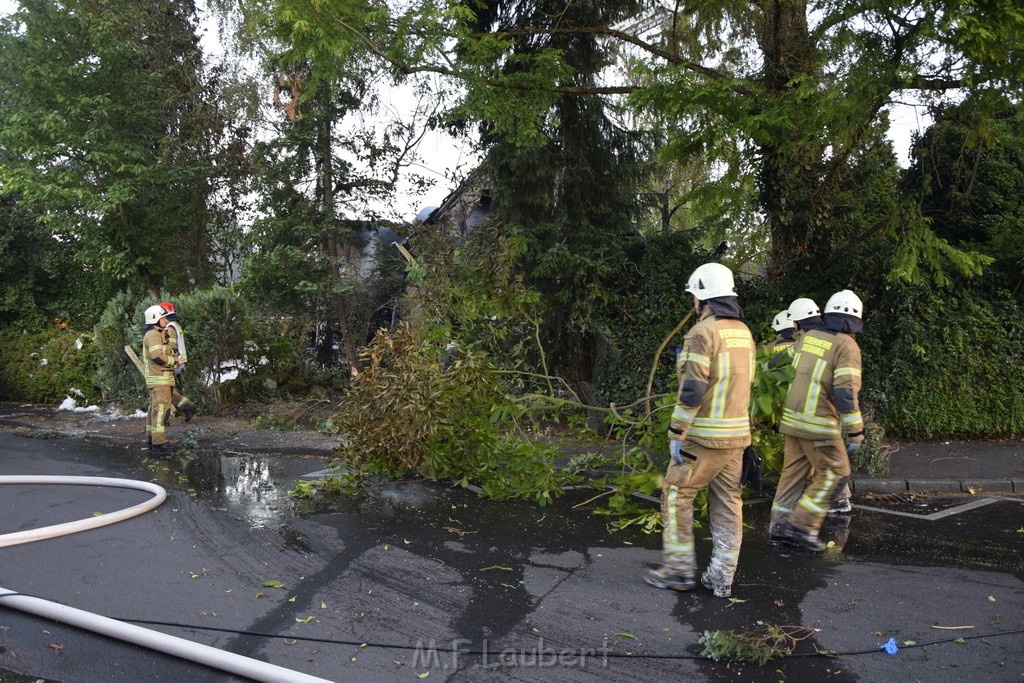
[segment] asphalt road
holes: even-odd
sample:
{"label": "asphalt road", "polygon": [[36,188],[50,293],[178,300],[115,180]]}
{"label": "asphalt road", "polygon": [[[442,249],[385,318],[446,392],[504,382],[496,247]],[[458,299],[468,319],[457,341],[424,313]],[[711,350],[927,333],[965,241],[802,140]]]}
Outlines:
{"label": "asphalt road", "polygon": [[[687,595],[650,588],[639,579],[641,571],[659,560],[660,539],[637,532],[608,533],[604,519],[572,507],[593,492],[570,492],[551,507],[480,500],[469,491],[420,482],[389,483],[320,511],[286,496],[298,476],[324,467],[322,458],[208,454],[196,460],[147,461],[143,451],[76,440],[30,439],[0,433],[0,474],[72,474],[153,480],[169,490],[167,503],[140,518],[71,536],[0,549],[0,586],[112,617],[170,623],[150,628],[335,681],[489,680],[632,681],[662,680],[827,680],[1018,681],[1024,678],[1024,508],[1019,499],[904,501],[855,511],[848,526],[830,526],[825,538],[837,543],[825,556],[772,550],[765,541],[766,503],[753,503],[744,508],[748,524],[732,603],[701,589]],[[121,681],[232,681],[229,675],[15,611],[0,605],[0,680]],[[0,486],[0,534],[115,511],[146,499],[146,493],[82,486]],[[820,629],[796,648],[797,655],[760,666],[702,659],[698,639],[704,631],[757,629],[759,623]],[[698,530],[698,559],[706,563],[711,542]],[[879,649],[891,637],[902,647],[894,656]]]}

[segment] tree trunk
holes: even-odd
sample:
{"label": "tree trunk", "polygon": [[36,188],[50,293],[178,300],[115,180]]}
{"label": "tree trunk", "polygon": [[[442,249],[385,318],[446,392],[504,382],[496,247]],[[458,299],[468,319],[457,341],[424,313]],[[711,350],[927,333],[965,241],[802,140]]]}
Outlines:
{"label": "tree trunk", "polygon": [[[320,125],[319,143],[321,162],[321,204],[323,216],[328,225],[327,241],[333,279],[337,284],[342,278],[341,262],[348,260],[348,254],[343,253],[343,246],[339,244],[335,232],[335,216],[333,170],[333,116],[325,114]],[[344,294],[333,294],[333,305],[339,324],[342,346],[350,375],[355,376],[359,374],[358,360],[347,302]],[[325,107],[325,113],[331,107]]]}
{"label": "tree trunk", "polygon": [[[760,199],[768,221],[772,242],[768,274],[775,278],[781,277],[787,265],[807,248],[813,217],[812,197],[818,181],[817,174],[821,159],[821,145],[805,142],[801,116],[791,117],[791,128],[787,135],[771,136],[775,141],[761,146],[761,167],[758,174]],[[763,21],[758,37],[764,58],[764,82],[767,99],[764,107],[772,108],[775,99],[786,96],[794,79],[815,75],[815,51],[808,30],[805,0],[762,0]]]}

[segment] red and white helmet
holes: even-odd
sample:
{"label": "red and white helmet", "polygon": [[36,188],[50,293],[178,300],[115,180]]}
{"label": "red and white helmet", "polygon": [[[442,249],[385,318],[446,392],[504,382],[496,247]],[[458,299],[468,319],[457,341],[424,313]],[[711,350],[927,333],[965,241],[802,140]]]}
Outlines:
{"label": "red and white helmet", "polygon": [[166,301],[159,304],[164,310],[168,314],[175,314],[175,309],[173,303]]}

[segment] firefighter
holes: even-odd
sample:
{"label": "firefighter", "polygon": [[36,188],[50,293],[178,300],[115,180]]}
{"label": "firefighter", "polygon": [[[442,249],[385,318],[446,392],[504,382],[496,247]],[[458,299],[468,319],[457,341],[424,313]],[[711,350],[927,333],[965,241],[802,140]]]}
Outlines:
{"label": "firefighter", "polygon": [[663,550],[661,567],[646,570],[643,579],[654,587],[686,591],[694,587],[696,570],[693,527],[693,499],[700,490],[707,488],[713,550],[711,560],[700,581],[719,598],[730,597],[742,539],[741,476],[743,450],[752,441],[748,408],[753,377],[755,345],[749,329],[742,321],[743,313],[738,303],[732,271],[719,263],[707,263],[694,270],[685,289],[692,295],[699,320],[687,334],[677,364],[679,391],[669,430],[670,458],[662,491]]}
{"label": "firefighter", "polygon": [[824,325],[821,316],[820,310],[816,303],[811,299],[807,298],[798,298],[793,301],[788,308],[789,318],[794,324],[796,331],[794,335],[794,340],[799,340],[803,333],[811,330],[822,329]]}
{"label": "firefighter", "polygon": [[143,315],[145,323],[143,340],[142,357],[147,387],[150,393],[150,403],[147,418],[147,440],[151,452],[168,453],[173,451],[174,447],[166,442],[166,429],[167,419],[172,405],[177,405],[189,420],[196,411],[195,406],[176,389],[173,371],[176,366],[176,349],[171,345],[167,330],[168,321],[166,309],[158,305],[148,307]]}
{"label": "firefighter", "polygon": [[[796,327],[795,339],[798,340],[807,331],[824,329],[825,325],[818,306],[811,298],[798,298],[793,301],[787,310],[790,320]],[[788,490],[780,493],[778,488],[776,495],[779,502],[779,508],[773,508],[771,525],[775,524],[779,518],[789,514],[804,488],[795,481],[787,481]],[[848,483],[844,483],[843,487],[837,490],[834,499],[827,512],[828,515],[848,514],[852,511],[851,492]],[[792,358],[795,351],[791,346],[787,358]],[[813,473],[809,472],[808,477]]]}
{"label": "firefighter", "polygon": [[172,347],[176,350],[177,356],[177,366],[174,372],[175,376],[180,376],[184,372],[187,361],[186,345],[184,335],[180,325],[180,317],[176,312],[174,305],[170,301],[166,301],[159,304],[167,313],[168,324],[167,331]]}
{"label": "firefighter", "polygon": [[794,337],[796,330],[788,309],[779,312],[772,321],[772,328],[778,334],[774,340],[765,345],[766,349],[773,354],[768,364],[769,369],[783,365],[791,355],[791,349],[795,341]]}
{"label": "firefighter", "polygon": [[[861,353],[854,336],[863,329],[861,300],[851,290],[843,290],[833,295],[826,304],[822,329],[806,330],[795,347],[794,361],[795,376],[789,391],[780,430],[786,437],[783,469],[773,504],[769,538],[773,543],[786,542],[819,552],[825,548],[818,535],[834,492],[845,483],[851,472],[849,457],[863,444],[864,424],[859,408],[858,395],[861,384]],[[842,434],[847,433],[848,445],[844,446]],[[809,475],[811,481],[803,487]]]}
{"label": "firefighter", "polygon": [[[186,368],[187,356],[184,335],[180,325],[180,319],[172,302],[166,301],[159,304],[167,313],[168,324],[166,329],[170,347],[176,351],[176,366],[173,372],[175,379],[175,385],[180,395],[183,393],[183,385],[182,376]],[[190,421],[195,412],[194,405],[191,411],[183,410],[179,403],[175,403],[173,407],[175,416],[184,414],[186,423]]]}

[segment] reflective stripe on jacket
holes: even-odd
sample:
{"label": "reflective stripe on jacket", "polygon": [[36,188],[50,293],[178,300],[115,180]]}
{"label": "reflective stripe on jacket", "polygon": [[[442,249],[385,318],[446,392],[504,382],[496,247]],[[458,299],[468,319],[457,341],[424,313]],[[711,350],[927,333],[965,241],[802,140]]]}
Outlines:
{"label": "reflective stripe on jacket", "polygon": [[[175,351],[170,348],[165,330],[154,326],[144,335],[142,353],[143,364],[145,369],[145,379],[148,387],[159,386],[175,386],[175,380],[173,370],[175,366]],[[154,362],[155,358],[163,361],[163,365]]]}
{"label": "reflective stripe on jacket", "polygon": [[732,448],[745,447],[751,443],[749,408],[751,385],[753,380],[755,345],[749,330],[742,321],[735,319],[719,319],[708,308],[687,335],[677,361],[679,392],[671,420],[669,438],[678,440],[687,439],[710,448]]}
{"label": "reflective stripe on jacket", "polygon": [[851,335],[823,330],[812,330],[803,335],[794,348],[793,365],[796,373],[789,390],[780,428],[781,433],[801,438],[824,440],[841,437],[843,430],[850,434],[864,431],[858,396],[861,385],[861,355],[859,347]]}

